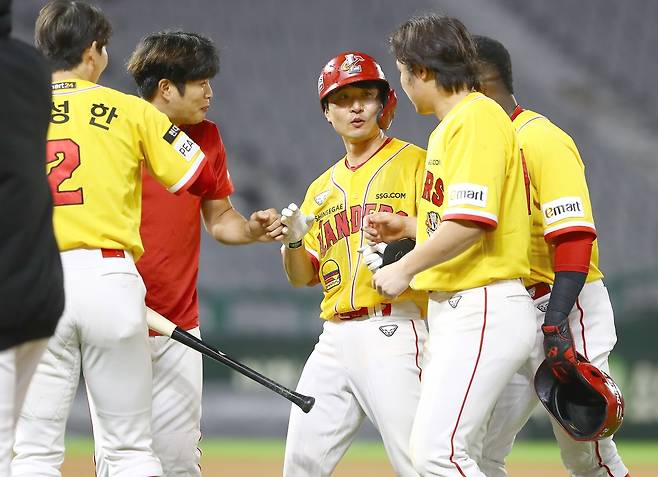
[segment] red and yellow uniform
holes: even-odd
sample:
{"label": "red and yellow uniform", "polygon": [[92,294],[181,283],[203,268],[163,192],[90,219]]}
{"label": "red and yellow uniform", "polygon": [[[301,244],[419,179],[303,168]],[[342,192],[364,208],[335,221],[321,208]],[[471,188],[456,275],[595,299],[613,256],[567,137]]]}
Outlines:
{"label": "red and yellow uniform", "polygon": [[[596,235],[592,209],[584,172],[585,168],[575,144],[571,137],[543,116],[532,111],[518,108],[512,116],[513,124],[516,130],[522,154],[526,163],[531,183],[532,215],[531,238],[531,273],[526,285],[543,282],[552,284],[554,280],[554,257],[555,247],[551,244],[558,236],[571,232],[589,232]],[[601,279],[603,275],[598,268],[598,248],[596,240],[593,245],[587,282],[591,282]]]}
{"label": "red and yellow uniform", "polygon": [[437,290],[449,292],[474,288],[500,280],[525,277],[529,274],[529,260],[526,251],[529,245],[529,207],[526,195],[525,178],[516,137],[505,113],[494,101],[479,93],[470,93],[450,111],[433,132],[429,139],[423,186],[419,203],[417,233],[418,244],[424,242],[443,220],[460,219],[477,222],[487,229],[480,240],[456,257],[417,274],[412,282],[412,287],[417,290]]}
{"label": "red and yellow uniform", "polygon": [[154,107],[141,99],[86,81],[76,79],[53,84],[51,124],[48,133],[47,168],[55,206],[54,227],[60,251],[76,249],[124,249],[131,252],[136,261],[144,250],[138,233],[141,215],[141,163],[171,192],[183,192],[195,179],[206,159],[198,145]]}
{"label": "red and yellow uniform", "polygon": [[[356,311],[363,308],[376,309],[386,306],[385,301],[371,286],[372,275],[357,251],[364,243],[361,230],[363,218],[373,212],[391,212],[403,215],[415,216],[417,196],[420,190],[425,156],[425,151],[413,145],[397,139],[391,139],[366,162],[353,170],[345,160],[340,161],[325,172],[311,184],[301,207],[303,214],[313,214],[316,219],[303,241],[318,271],[318,278],[324,290],[324,296],[321,306],[321,316],[325,319],[335,319],[340,314]],[[393,302],[413,301],[420,311],[421,317],[425,315],[427,298],[425,294],[408,290]]]}
{"label": "red and yellow uniform", "polygon": [[200,146],[208,162],[206,166],[212,168],[216,181],[212,190],[202,198],[187,192],[177,195],[171,194],[144,169],[143,177],[141,236],[146,251],[136,266],[147,287],[146,301],[147,305],[172,321],[184,330],[189,330],[199,326],[197,285],[200,247],[200,211],[202,199],[220,199],[228,197],[234,190],[227,168],[225,148],[216,125],[207,120],[195,125],[185,126],[180,128]]}

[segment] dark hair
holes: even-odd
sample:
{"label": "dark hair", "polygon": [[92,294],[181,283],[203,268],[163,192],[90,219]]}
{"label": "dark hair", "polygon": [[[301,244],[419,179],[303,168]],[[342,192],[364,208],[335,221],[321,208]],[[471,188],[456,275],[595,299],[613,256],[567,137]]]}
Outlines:
{"label": "dark hair", "polygon": [[494,69],[500,76],[503,83],[510,94],[514,94],[513,85],[513,80],[511,60],[509,53],[502,43],[489,37],[477,35],[473,35],[473,39],[475,43],[478,57],[478,62]]}
{"label": "dark hair", "polygon": [[349,87],[354,87],[364,89],[377,88],[378,92],[378,98],[383,106],[384,106],[390,90],[390,86],[385,81],[379,80],[366,80],[364,81],[360,81],[342,86],[331,92],[321,100],[321,104],[324,111],[326,111],[328,105],[329,97],[344,88]]}
{"label": "dark hair", "polygon": [[112,32],[112,28],[108,20],[99,8],[82,1],[62,0],[55,0],[48,3],[41,9],[35,25],[35,40],[37,48],[47,57],[55,71],[72,69],[82,62],[82,53],[96,41],[98,53],[107,44]]}
{"label": "dark hair", "polygon": [[475,46],[471,37],[465,26],[458,19],[434,14],[426,15],[412,18],[397,28],[389,40],[392,51],[396,59],[410,69],[415,66],[424,66],[435,73],[437,85],[450,92],[457,92],[464,87],[470,90],[479,88],[479,83],[477,75]]}
{"label": "dark hair", "polygon": [[198,34],[180,31],[163,31],[146,36],[139,43],[128,61],[127,68],[137,84],[140,96],[148,100],[152,99],[155,94],[160,80],[165,79],[171,81],[183,96],[186,82],[196,80],[213,78],[219,72],[219,58],[217,50],[211,40]]}

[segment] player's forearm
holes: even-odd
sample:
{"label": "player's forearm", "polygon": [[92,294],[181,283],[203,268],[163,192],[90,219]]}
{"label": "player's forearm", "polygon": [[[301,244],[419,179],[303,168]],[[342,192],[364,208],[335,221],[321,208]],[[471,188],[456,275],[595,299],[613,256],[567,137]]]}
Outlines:
{"label": "player's forearm", "polygon": [[223,244],[228,245],[239,245],[251,243],[256,240],[250,233],[247,219],[234,209],[232,208],[225,211],[220,215],[213,217],[210,223],[206,223],[206,227],[213,238]]}
{"label": "player's forearm", "polygon": [[428,240],[421,244],[416,246],[414,250],[406,255],[400,260],[407,271],[413,275],[458,256],[476,242],[484,232],[482,228],[469,222],[449,221],[441,222],[441,224]]}
{"label": "player's forearm", "polygon": [[283,251],[283,266],[289,282],[296,287],[301,287],[306,286],[312,283],[317,274],[312,262],[306,250],[303,246],[294,249],[290,249],[284,246]]}
{"label": "player's forearm", "polygon": [[409,238],[414,240],[416,239],[417,225],[417,217],[409,216],[404,218],[404,227],[403,238]]}

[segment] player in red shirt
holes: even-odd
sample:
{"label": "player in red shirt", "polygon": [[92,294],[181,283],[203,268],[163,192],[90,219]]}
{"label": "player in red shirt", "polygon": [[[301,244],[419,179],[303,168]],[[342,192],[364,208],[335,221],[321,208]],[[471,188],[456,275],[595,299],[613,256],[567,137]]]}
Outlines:
{"label": "player in red shirt", "polygon": [[[217,74],[219,67],[217,51],[211,40],[193,33],[170,31],[148,35],[137,46],[128,63],[128,70],[136,81],[140,96],[152,103],[199,144],[208,161],[205,179],[192,186],[201,197],[186,193],[176,196],[171,195],[144,170],[141,235],[146,251],[137,266],[147,288],[146,304],[190,333],[199,336],[197,281],[200,245],[200,214],[208,231],[217,241],[226,244],[243,244],[276,240],[282,237],[279,216],[274,209],[255,211],[248,220],[234,209],[229,198],[234,188],[227,170],[225,150],[217,126],[205,118],[213,95],[209,81]],[[151,334],[153,377],[153,449],[163,465],[164,476],[200,476],[200,450],[196,447],[201,437],[200,428],[202,379],[202,358],[199,353],[167,337]],[[102,430],[95,427],[97,476],[107,476],[107,466],[103,461]]]}

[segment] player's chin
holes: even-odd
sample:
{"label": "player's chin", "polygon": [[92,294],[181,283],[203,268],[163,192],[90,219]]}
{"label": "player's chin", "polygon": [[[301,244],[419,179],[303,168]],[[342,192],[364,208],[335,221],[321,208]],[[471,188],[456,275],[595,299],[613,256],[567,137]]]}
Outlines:
{"label": "player's chin", "polygon": [[207,110],[202,109],[190,115],[188,124],[197,124],[205,120],[207,115]]}

